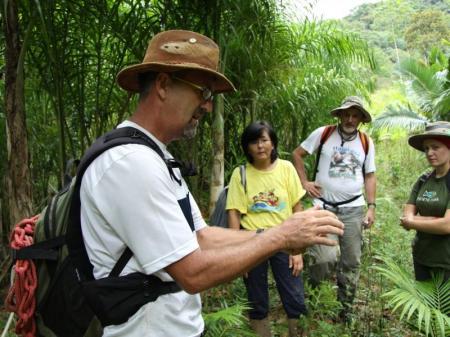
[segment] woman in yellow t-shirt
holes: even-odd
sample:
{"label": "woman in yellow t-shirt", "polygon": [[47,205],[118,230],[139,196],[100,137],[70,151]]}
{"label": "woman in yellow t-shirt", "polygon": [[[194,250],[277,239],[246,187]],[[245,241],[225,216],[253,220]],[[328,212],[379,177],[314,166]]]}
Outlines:
{"label": "woman in yellow t-shirt", "polygon": [[[279,225],[293,213],[302,210],[300,200],[305,194],[295,169],[291,162],[278,158],[277,148],[278,140],[273,128],[266,122],[258,121],[247,126],[241,137],[241,145],[248,161],[245,167],[246,182],[244,187],[242,183],[239,167],[234,170],[230,181],[227,201],[228,221],[230,228],[238,230],[241,228],[258,232]],[[274,255],[251,270],[244,279],[251,308],[249,312],[251,327],[261,336],[270,336],[270,327],[268,319],[269,303],[268,280],[268,266],[270,265],[283,306],[288,318],[289,336],[297,336],[297,322],[300,315],[308,313],[305,307],[303,282],[300,273],[303,268],[302,255],[290,255],[281,252]]]}

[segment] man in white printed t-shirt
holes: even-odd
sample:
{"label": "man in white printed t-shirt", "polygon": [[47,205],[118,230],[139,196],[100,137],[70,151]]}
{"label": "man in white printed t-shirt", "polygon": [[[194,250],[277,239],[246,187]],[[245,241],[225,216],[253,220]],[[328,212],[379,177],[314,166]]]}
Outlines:
{"label": "man in white printed t-shirt", "polygon": [[[143,62],[125,68],[116,76],[119,86],[131,93],[139,93],[139,102],[133,115],[118,128],[135,128],[135,133],[153,140],[162,152],[165,160],[154,150],[142,144],[126,144],[109,149],[92,162],[83,177],[81,187],[81,224],[83,237],[95,279],[107,277],[128,246],[133,255],[119,275],[124,278],[130,275],[152,275],[164,283],[176,283],[178,290],[159,295],[155,300],[142,305],[123,322],[115,324],[104,324],[103,336],[152,337],[197,337],[203,335],[204,327],[199,292],[236,278],[278,251],[288,251],[296,254],[315,244],[336,245],[326,234],[343,235],[343,225],[333,213],[320,210],[307,211],[294,214],[278,227],[257,234],[250,231],[237,231],[207,226],[178,168],[168,168],[167,161],[172,157],[166,147],[171,141],[194,136],[200,119],[213,108],[212,96],[216,94],[235,90],[233,84],[218,70],[219,48],[212,40],[200,34],[188,31],[174,30],[156,34],[150,42]],[[128,299],[124,299],[122,307],[126,306]]]}
{"label": "man in white printed t-shirt", "polygon": [[[376,194],[375,151],[373,142],[366,134],[357,130],[361,123],[367,123],[371,121],[371,117],[359,97],[350,96],[343,101],[341,106],[331,111],[331,114],[339,119],[338,125],[320,127],[312,132],[293,152],[293,161],[303,186],[310,196],[314,198],[313,203],[323,209],[331,210],[345,225],[344,235],[339,240],[339,246],[332,247],[320,245],[313,246],[309,251],[312,260],[309,269],[310,281],[314,287],[323,280],[329,278],[336,268],[338,291],[338,300],[344,305],[339,317],[347,323],[351,317],[351,307],[354,299],[358,281],[362,242],[363,228],[370,228],[375,220]],[[316,166],[313,174],[316,179],[308,180],[304,164],[303,157],[317,152]],[[364,196],[363,188],[367,199],[367,210]]]}

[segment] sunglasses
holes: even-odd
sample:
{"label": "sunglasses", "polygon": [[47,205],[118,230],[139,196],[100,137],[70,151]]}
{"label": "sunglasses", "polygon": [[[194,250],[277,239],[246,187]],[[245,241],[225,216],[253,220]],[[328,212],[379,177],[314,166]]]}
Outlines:
{"label": "sunglasses", "polygon": [[180,78],[176,76],[171,76],[173,79],[188,85],[200,91],[201,91],[203,100],[206,101],[212,101],[214,96],[212,90],[209,88],[200,86],[187,80]]}

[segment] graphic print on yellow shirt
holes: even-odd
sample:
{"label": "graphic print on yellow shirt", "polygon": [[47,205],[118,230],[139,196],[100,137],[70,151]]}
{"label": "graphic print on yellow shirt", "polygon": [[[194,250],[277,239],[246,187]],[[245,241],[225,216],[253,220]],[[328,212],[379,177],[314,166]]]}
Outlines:
{"label": "graphic print on yellow shirt", "polygon": [[280,202],[279,197],[275,193],[275,189],[271,189],[266,192],[260,192],[252,197],[253,203],[250,207],[250,211],[255,212],[275,212],[282,211],[286,206],[286,202]]}

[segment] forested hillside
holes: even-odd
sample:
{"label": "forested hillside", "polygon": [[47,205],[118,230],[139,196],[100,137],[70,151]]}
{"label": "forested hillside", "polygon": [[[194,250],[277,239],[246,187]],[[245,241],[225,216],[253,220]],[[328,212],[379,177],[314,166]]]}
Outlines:
{"label": "forested hillside", "polygon": [[[423,68],[435,68],[434,72],[430,69],[431,75],[446,68],[450,47],[449,43],[450,29],[450,2],[446,0],[429,1],[423,0],[404,0],[400,1],[382,1],[375,3],[364,4],[356,8],[353,13],[337,23],[346,31],[352,31],[362,38],[371,46],[378,64],[377,75],[377,88],[371,96],[373,109],[378,113],[395,110],[410,111],[420,111],[421,100],[411,95],[409,84],[410,79],[420,77],[426,70],[419,73],[411,73],[407,66],[401,67],[408,60],[414,60],[421,64]],[[441,116],[442,119],[448,120],[448,116]],[[421,90],[434,90],[429,87]]]}
{"label": "forested hillside", "polygon": [[[436,314],[434,298],[444,299],[443,316],[450,314],[450,287],[419,289],[413,279],[410,241],[415,233],[400,228],[398,220],[412,185],[427,166],[423,154],[408,147],[406,136],[423,129],[427,121],[450,120],[450,0],[386,0],[359,6],[343,20],[318,21],[307,19],[294,22],[286,16],[283,0],[218,0],[166,1],[150,0],[4,1],[1,5],[1,70],[0,149],[0,286],[3,295],[8,285],[11,262],[8,246],[10,229],[21,219],[38,213],[64,184],[65,174],[73,174],[68,164],[70,160],[79,158],[96,138],[130,116],[136,106],[137,98],[120,89],[115,81],[118,71],[128,65],[141,62],[149,39],[161,30],[174,29],[192,30],[210,36],[221,48],[221,68],[237,87],[237,92],[215,97],[213,112],[202,119],[196,139],[170,144],[170,150],[178,158],[196,164],[198,175],[187,179],[190,189],[198,202],[204,217],[208,219],[217,197],[236,166],[245,162],[239,139],[244,128],[250,121],[268,120],[278,133],[280,157],[291,161],[291,152],[316,127],[337,122],[329,113],[348,95],[358,95],[365,100],[375,121],[362,127],[375,141],[378,184],[376,221],[372,229],[365,234],[360,286],[357,294],[356,311],[352,326],[336,323],[336,313],[339,309],[334,283],[330,282],[313,290],[306,281],[306,291],[310,315],[299,322],[307,337],[360,336],[368,337],[401,336],[450,336],[450,323]],[[239,279],[201,294],[209,336],[252,336],[245,315],[245,288]],[[271,278],[271,325],[274,336],[287,336],[287,326],[274,284]],[[7,313],[0,314],[0,329],[5,326]],[[304,6],[314,6],[315,0],[299,0]],[[393,311],[392,297],[399,301],[400,309]],[[307,169],[312,169],[313,157],[306,161]],[[305,197],[304,206],[309,208],[311,201]],[[8,336],[15,336],[11,327]]]}

